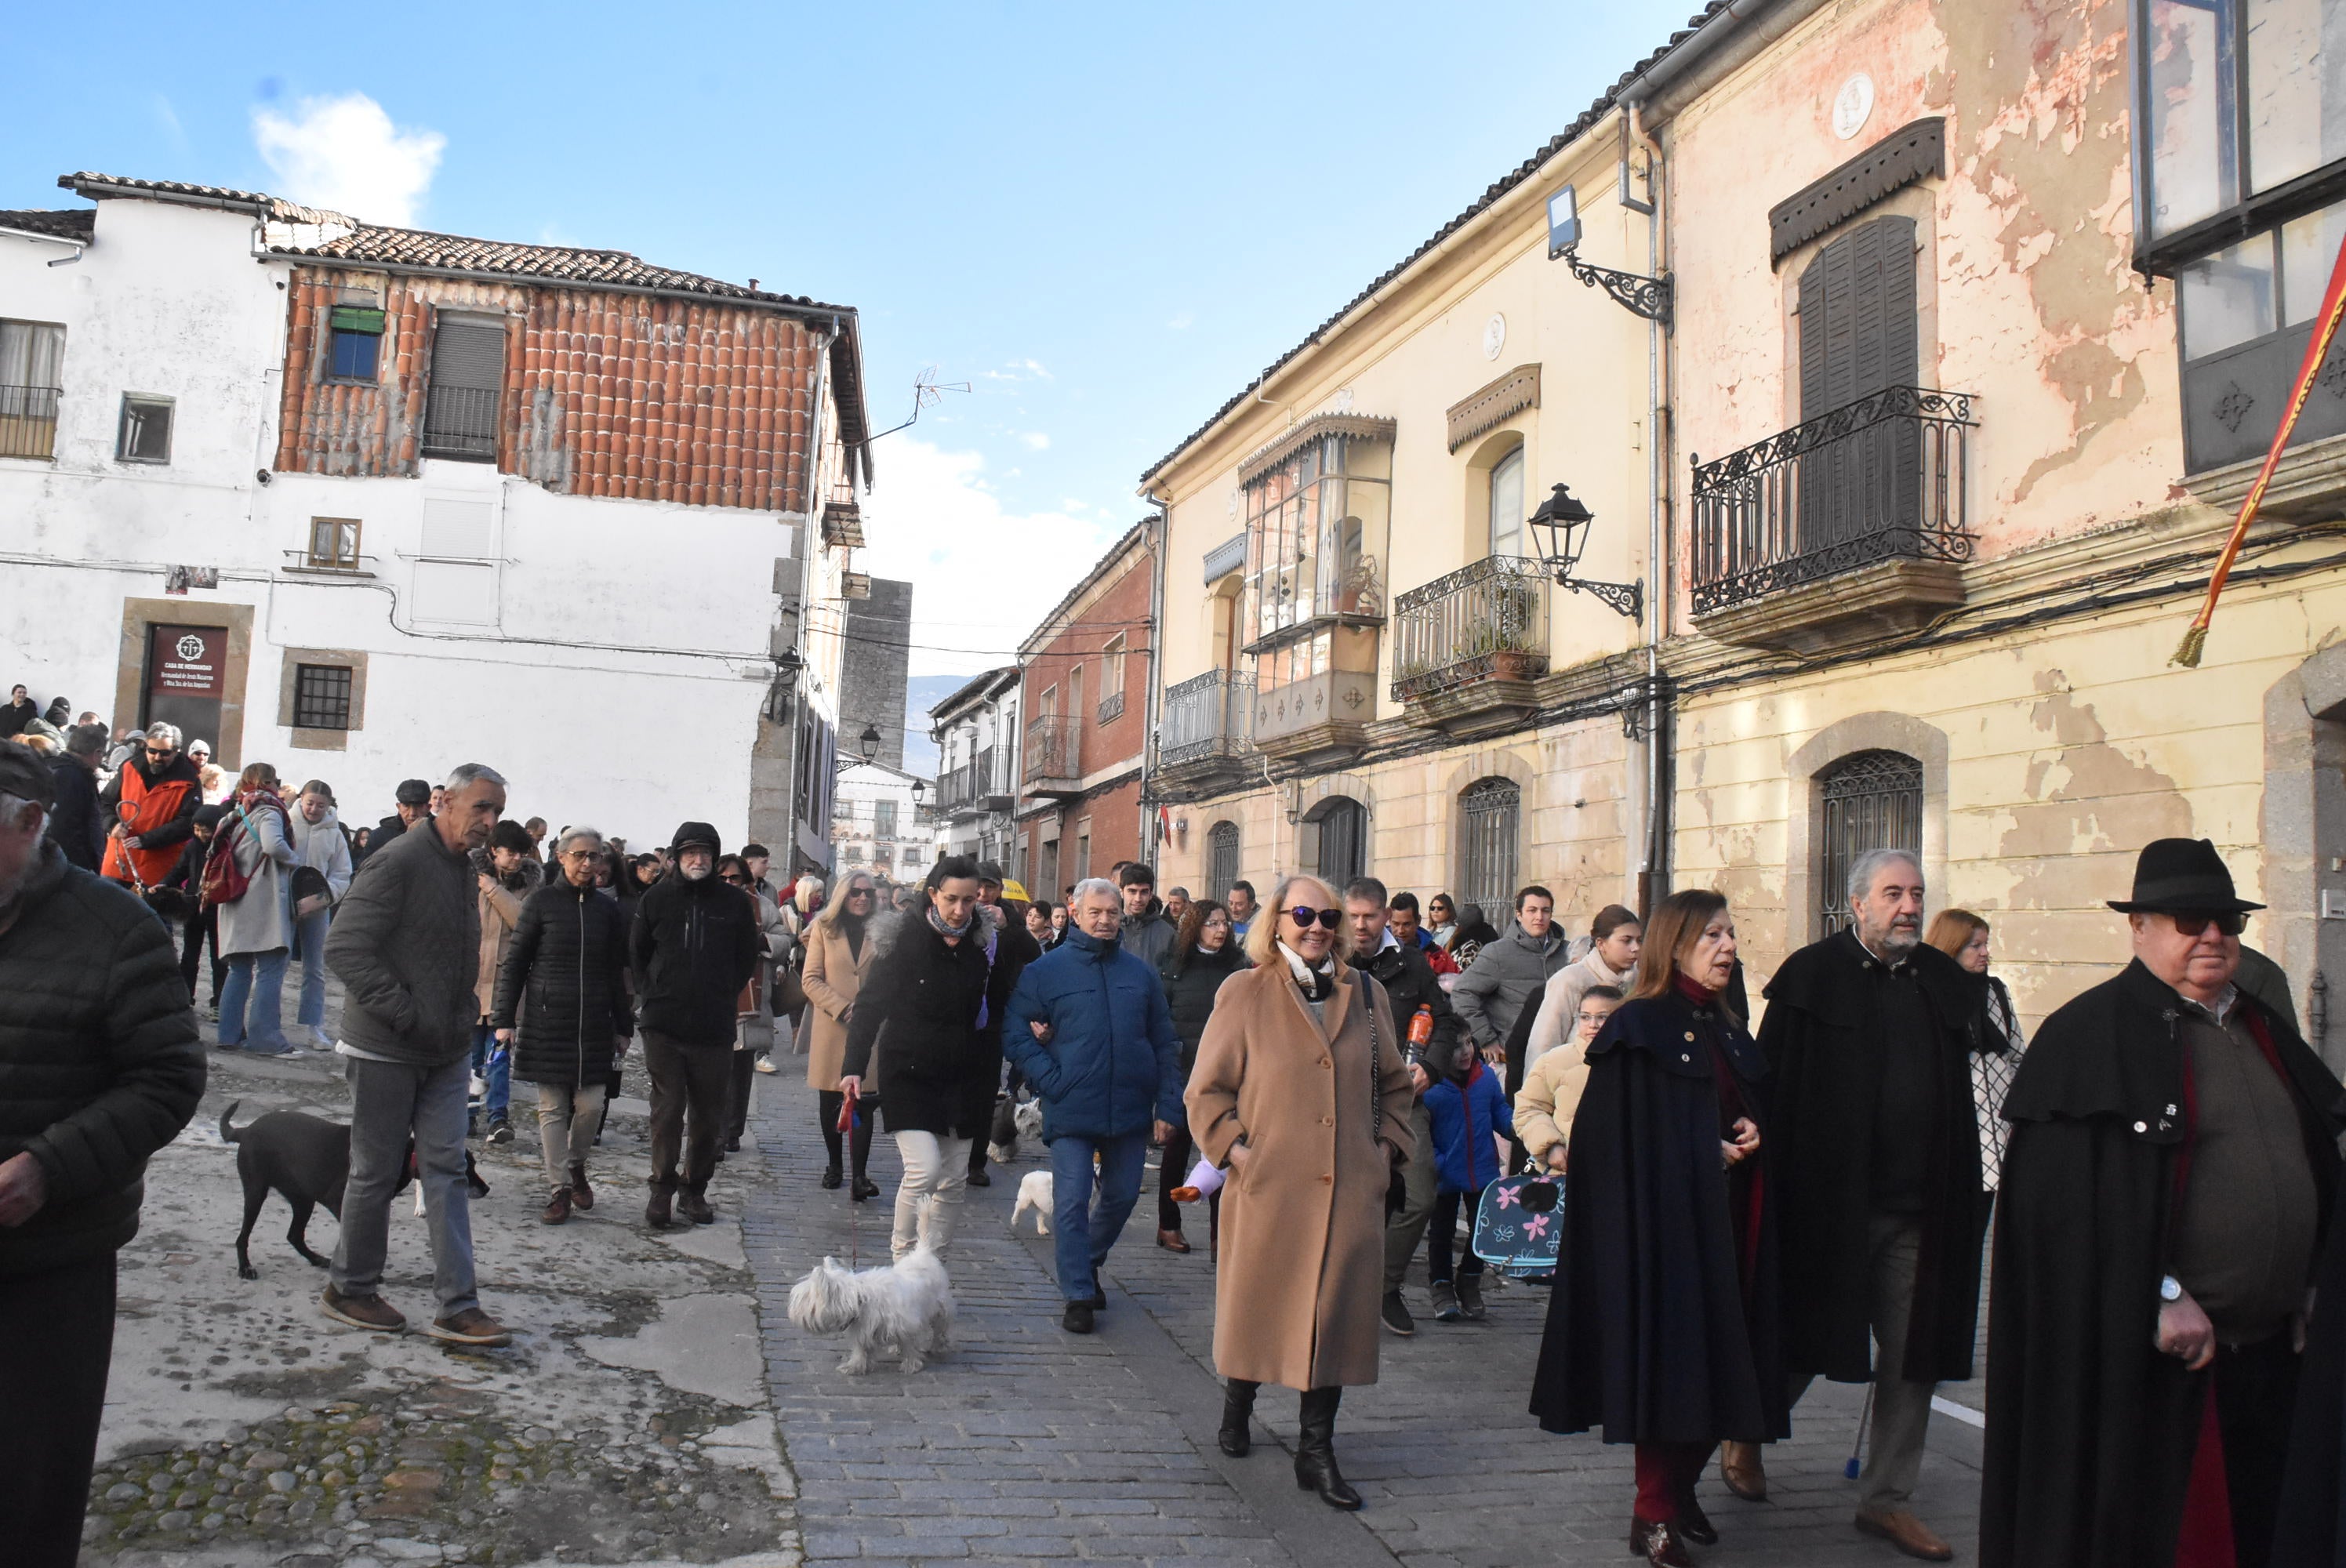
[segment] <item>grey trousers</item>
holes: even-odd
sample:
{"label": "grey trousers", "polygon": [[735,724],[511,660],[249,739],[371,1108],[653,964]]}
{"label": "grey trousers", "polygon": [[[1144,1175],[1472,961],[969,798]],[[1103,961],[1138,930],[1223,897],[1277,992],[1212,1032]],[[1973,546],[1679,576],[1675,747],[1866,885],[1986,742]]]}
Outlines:
{"label": "grey trousers", "polygon": [[[1885,1512],[1905,1510],[1918,1481],[1935,1383],[1909,1381],[1892,1374],[1903,1366],[1907,1329],[1916,1286],[1922,1228],[1919,1216],[1877,1213],[1869,1218],[1868,1243],[1871,1257],[1870,1319],[1876,1345],[1872,1419],[1860,1481],[1860,1504],[1865,1510]],[[1788,1402],[1796,1405],[1813,1380],[1803,1375],[1791,1380]]]}
{"label": "grey trousers", "polygon": [[1415,1137],[1413,1152],[1404,1169],[1404,1200],[1402,1208],[1389,1218],[1384,1238],[1385,1251],[1384,1286],[1388,1292],[1399,1290],[1425,1231],[1436,1196],[1436,1174],[1430,1117],[1422,1102],[1412,1108],[1412,1118]]}
{"label": "grey trousers", "polygon": [[597,1081],[583,1084],[539,1084],[537,1114],[545,1168],[553,1187],[569,1187],[569,1167],[585,1165],[604,1103],[606,1083]]}
{"label": "grey trousers", "polygon": [[344,1073],[352,1091],[351,1160],[338,1239],[329,1276],[334,1289],[345,1297],[366,1297],[379,1292],[386,1257],[390,1210],[413,1135],[419,1182],[425,1201],[440,1318],[478,1306],[464,1171],[470,1060],[461,1055],[444,1065],[429,1068],[346,1057]]}

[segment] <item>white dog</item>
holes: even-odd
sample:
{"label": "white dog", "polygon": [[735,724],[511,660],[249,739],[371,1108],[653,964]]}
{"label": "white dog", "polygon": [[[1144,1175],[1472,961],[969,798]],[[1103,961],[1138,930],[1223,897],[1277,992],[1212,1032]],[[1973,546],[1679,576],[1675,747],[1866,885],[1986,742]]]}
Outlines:
{"label": "white dog", "polygon": [[874,1355],[895,1354],[904,1373],[919,1372],[928,1359],[950,1352],[954,1305],[947,1274],[933,1252],[920,1248],[892,1267],[851,1271],[830,1256],[792,1288],[788,1307],[790,1322],[817,1335],[846,1334],[850,1351],[839,1369],[849,1375],[869,1372]]}
{"label": "white dog", "polygon": [[1020,1183],[1010,1224],[1015,1232],[1021,1216],[1031,1210],[1035,1213],[1038,1236],[1051,1235],[1050,1217],[1054,1212],[1054,1179],[1050,1170],[1037,1170],[1024,1176]]}

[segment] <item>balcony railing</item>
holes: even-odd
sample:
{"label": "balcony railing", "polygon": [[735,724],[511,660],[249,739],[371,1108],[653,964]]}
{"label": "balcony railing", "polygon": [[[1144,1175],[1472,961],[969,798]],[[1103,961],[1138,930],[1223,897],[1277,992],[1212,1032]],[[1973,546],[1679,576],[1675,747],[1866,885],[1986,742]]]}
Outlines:
{"label": "balcony railing", "polygon": [[1717,461],[1694,463],[1693,608],[1700,616],[1771,593],[1888,560],[1969,561],[1975,545],[1968,528],[1965,486],[1967,433],[1973,426],[1970,395],[1912,387],[1890,387]]}
{"label": "balcony railing", "polygon": [[60,389],[56,387],[0,384],[0,457],[44,459],[53,458]]}
{"label": "balcony railing", "polygon": [[1053,715],[1033,719],[1025,729],[1024,782],[1030,789],[1043,789],[1056,784],[1071,784],[1081,778],[1081,722],[1078,717]]}
{"label": "balcony railing", "polygon": [[499,392],[493,388],[467,388],[434,384],[428,392],[422,447],[426,455],[491,461],[495,457]]}
{"label": "balcony railing", "polygon": [[968,763],[944,772],[938,783],[938,809],[949,818],[980,814],[1003,808],[1003,798],[1010,793],[1001,765],[1003,759],[994,747],[978,749]]}
{"label": "balcony railing", "polygon": [[1393,698],[1404,702],[1492,678],[1521,680],[1545,674],[1548,667],[1549,570],[1538,560],[1516,555],[1493,555],[1396,597]]}
{"label": "balcony railing", "polygon": [[1166,688],[1158,756],[1160,768],[1176,768],[1217,759],[1238,758],[1251,754],[1252,711],[1255,685],[1253,677],[1217,669]]}
{"label": "balcony railing", "polygon": [[1096,723],[1104,727],[1121,717],[1125,709],[1125,695],[1120,689],[1100,699],[1096,710]]}

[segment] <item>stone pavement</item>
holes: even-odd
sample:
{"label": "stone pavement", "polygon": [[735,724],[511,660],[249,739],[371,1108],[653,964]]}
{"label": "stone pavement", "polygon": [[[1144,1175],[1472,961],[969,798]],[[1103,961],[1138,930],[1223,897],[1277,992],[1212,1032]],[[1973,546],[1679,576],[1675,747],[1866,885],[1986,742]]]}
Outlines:
{"label": "stone pavement", "polygon": [[[816,1185],[824,1155],[800,1059],[783,1057],[784,1074],[761,1079],[755,1125],[767,1180],[743,1195],[742,1240],[760,1298],[773,1413],[800,1485],[799,1512],[807,1562],[1193,1563],[1474,1568],[1622,1562],[1631,1491],[1629,1453],[1594,1440],[1543,1435],[1524,1411],[1546,1299],[1535,1288],[1496,1290],[1484,1325],[1421,1324],[1414,1339],[1384,1338],[1382,1381],[1348,1393],[1338,1430],[1339,1458],[1367,1504],[1356,1516],[1329,1510],[1293,1484],[1294,1397],[1266,1389],[1258,1410],[1275,1440],[1232,1461],[1214,1446],[1220,1392],[1211,1372],[1212,1272],[1201,1217],[1188,1229],[1196,1252],[1181,1257],[1154,1247],[1154,1180],[1106,1272],[1110,1307],[1088,1339],[1063,1332],[1046,1242],[1013,1237],[1007,1223],[1018,1176],[1036,1167],[1035,1154],[969,1195],[948,1260],[960,1308],[958,1351],[911,1378],[887,1368],[859,1379],[839,1374],[840,1342],[802,1334],[785,1317],[789,1286],[822,1255],[850,1256],[852,1204]],[[1703,1495],[1724,1540],[1699,1558],[1765,1568],[1827,1568],[1906,1561],[1850,1528],[1855,1487],[1841,1478],[1862,1405],[1857,1390],[1821,1384],[1799,1410],[1795,1439],[1769,1451],[1773,1502],[1745,1505],[1709,1481]],[[1915,1509],[1969,1559],[1975,1545],[1979,1431],[1944,1414],[1935,1421]],[[885,1189],[852,1220],[864,1264],[883,1258],[898,1162],[885,1135],[875,1140],[872,1173]],[[1423,1304],[1422,1264],[1411,1297]]]}

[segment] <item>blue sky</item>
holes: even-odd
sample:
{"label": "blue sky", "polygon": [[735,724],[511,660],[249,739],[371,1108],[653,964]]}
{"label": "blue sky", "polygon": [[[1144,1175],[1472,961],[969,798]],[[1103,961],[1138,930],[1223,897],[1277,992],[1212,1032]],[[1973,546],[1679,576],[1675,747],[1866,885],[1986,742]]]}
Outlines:
{"label": "blue sky", "polygon": [[1275,357],[1573,118],[1619,73],[1683,24],[1695,0],[1412,5],[1359,3],[1131,8],[991,5],[293,7],[140,5],[30,9],[11,20],[11,111],[0,137],[0,207],[71,206],[54,177],[76,168],[259,188],[451,232],[630,249],[662,263],[859,307],[874,425],[904,419],[918,373],[971,385],[875,448],[881,483],[867,506],[870,569],[916,582],[915,675],[994,664],[1140,511],[1137,476]]}

